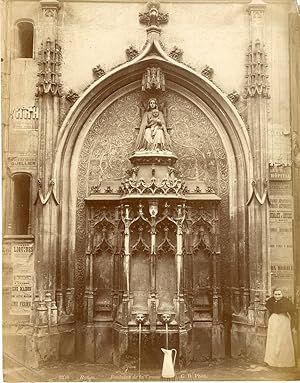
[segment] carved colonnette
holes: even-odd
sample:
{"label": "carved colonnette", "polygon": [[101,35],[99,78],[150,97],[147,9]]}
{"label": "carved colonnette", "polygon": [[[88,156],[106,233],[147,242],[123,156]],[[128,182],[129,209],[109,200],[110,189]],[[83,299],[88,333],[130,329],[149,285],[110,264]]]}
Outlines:
{"label": "carved colonnette", "polygon": [[[37,276],[35,287],[35,296],[32,309],[32,322],[34,329],[34,340],[36,348],[41,356],[37,363],[42,363],[50,358],[59,359],[59,344],[61,337],[60,331],[64,332],[67,329],[60,329],[59,324],[62,309],[60,283],[60,276],[57,272],[57,267],[61,263],[57,256],[58,242],[58,201],[55,191],[55,180],[53,175],[54,155],[54,149],[59,129],[60,99],[62,92],[62,87],[60,77],[60,68],[62,60],[62,51],[58,41],[57,29],[58,25],[58,14],[60,7],[59,1],[53,0],[48,1],[40,0],[40,28],[39,32],[40,46],[38,59],[39,69],[36,87],[36,95],[38,102],[39,117],[38,124],[38,133],[37,193],[35,201],[36,223],[35,229],[36,249],[35,272]],[[66,352],[72,354],[72,347]],[[72,326],[66,331],[73,331]]]}

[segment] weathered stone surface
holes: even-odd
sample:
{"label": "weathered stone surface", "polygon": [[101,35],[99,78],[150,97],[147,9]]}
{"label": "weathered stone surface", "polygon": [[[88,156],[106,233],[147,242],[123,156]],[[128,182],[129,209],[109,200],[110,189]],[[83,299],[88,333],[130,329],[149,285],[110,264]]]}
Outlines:
{"label": "weathered stone surface", "polygon": [[113,331],[112,328],[102,327],[96,327],[95,330],[95,350],[96,348],[95,357],[95,362],[100,363],[112,363],[113,359],[113,348],[112,335]]}
{"label": "weathered stone surface", "polygon": [[72,361],[75,360],[75,347],[76,341],[75,336],[75,332],[74,330],[70,330],[64,332],[60,334],[60,342],[59,346],[60,352],[60,359],[68,361]]}
{"label": "weathered stone surface", "polygon": [[[164,346],[167,329],[163,318],[168,318],[169,346],[177,348],[179,367],[212,358],[244,355],[263,360],[267,320],[264,302],[273,284],[280,282],[288,295],[294,295],[294,271],[300,267],[293,264],[292,201],[292,184],[285,188],[297,166],[298,150],[298,112],[290,102],[289,75],[291,80],[292,101],[299,98],[295,89],[297,78],[288,69],[298,67],[295,55],[289,61],[287,3],[251,3],[247,13],[243,3],[194,2],[183,9],[180,3],[164,4],[160,12],[158,3],[146,12],[135,2],[66,2],[61,9],[57,0],[50,1],[10,3],[6,26],[15,25],[16,37],[7,34],[3,71],[4,95],[4,191],[7,208],[4,233],[10,235],[15,193],[13,176],[21,171],[31,176],[29,213],[32,219],[24,238],[34,244],[36,290],[25,298],[33,303],[25,318],[13,318],[11,307],[25,297],[11,295],[11,288],[26,272],[13,266],[6,245],[11,238],[5,238],[4,274],[5,325],[14,323],[16,335],[8,331],[5,336],[14,356],[34,368],[60,359],[137,366],[138,324],[142,325],[142,363],[151,366],[161,364],[162,358],[159,348]],[[34,23],[34,50],[32,58],[18,58],[17,33],[18,21],[29,19]],[[137,144],[147,101],[145,93],[158,99],[157,110],[147,147]],[[66,89],[76,89],[81,96],[76,109],[63,105],[68,101],[59,99],[62,84]],[[292,18],[291,48],[299,39],[299,23]],[[146,62],[134,64],[142,54],[151,56],[148,74]],[[36,52],[43,42],[41,68],[38,72]],[[73,104],[79,97],[72,90],[67,97]],[[40,78],[38,99],[34,98],[38,74]],[[124,64],[124,49],[129,46],[128,59]],[[248,98],[239,99],[244,85]],[[91,85],[91,67],[97,78]],[[232,103],[237,102],[243,122]],[[188,65],[182,64],[182,51]],[[269,196],[274,206],[269,209]],[[293,132],[291,152],[291,124]]]}

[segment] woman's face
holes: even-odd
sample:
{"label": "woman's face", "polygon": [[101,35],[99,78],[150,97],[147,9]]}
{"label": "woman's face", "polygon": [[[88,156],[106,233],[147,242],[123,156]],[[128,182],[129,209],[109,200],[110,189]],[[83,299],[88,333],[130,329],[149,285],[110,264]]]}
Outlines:
{"label": "woman's face", "polygon": [[280,291],[282,290],[275,290],[274,293],[274,297],[276,301],[280,300],[283,296],[282,292]]}
{"label": "woman's face", "polygon": [[152,100],[149,100],[149,105],[150,109],[152,109],[156,108],[156,101],[154,99],[150,99]]}

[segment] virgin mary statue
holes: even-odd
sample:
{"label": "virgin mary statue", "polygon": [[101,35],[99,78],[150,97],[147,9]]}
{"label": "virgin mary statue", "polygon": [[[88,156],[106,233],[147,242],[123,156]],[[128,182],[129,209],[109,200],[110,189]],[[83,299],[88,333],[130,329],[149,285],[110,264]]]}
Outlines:
{"label": "virgin mary statue", "polygon": [[158,110],[157,101],[155,98],[150,98],[148,101],[148,107],[146,112],[144,113],[136,143],[136,150],[157,151],[162,151],[170,149],[170,137],[167,131],[165,120],[162,112]]}

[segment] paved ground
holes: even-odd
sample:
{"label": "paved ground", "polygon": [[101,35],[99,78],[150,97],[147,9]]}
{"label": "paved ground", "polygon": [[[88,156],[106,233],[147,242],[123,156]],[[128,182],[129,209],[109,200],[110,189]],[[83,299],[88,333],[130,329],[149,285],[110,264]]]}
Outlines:
{"label": "paved ground", "polygon": [[[129,370],[119,369],[111,365],[97,365],[85,363],[57,363],[38,370],[28,369],[9,358],[5,358],[4,363],[4,382],[81,382],[122,381],[157,381],[161,380],[161,370],[142,370],[139,378],[137,370],[133,368]],[[179,381],[242,380],[255,381],[265,380],[274,381],[300,380],[300,367],[291,369],[277,369],[258,364],[245,360],[226,360],[201,363],[180,371],[176,368],[176,377],[172,380]]]}

